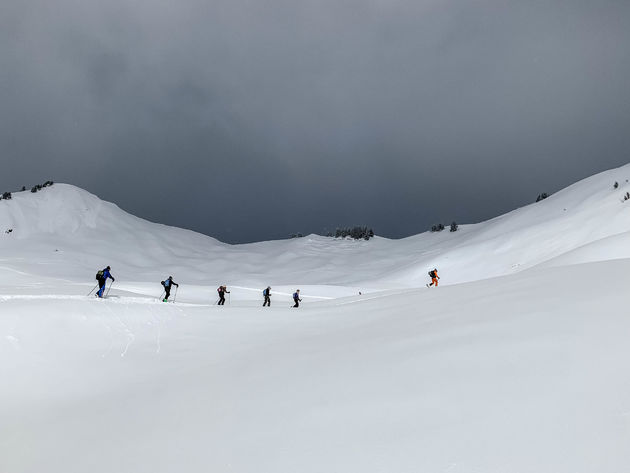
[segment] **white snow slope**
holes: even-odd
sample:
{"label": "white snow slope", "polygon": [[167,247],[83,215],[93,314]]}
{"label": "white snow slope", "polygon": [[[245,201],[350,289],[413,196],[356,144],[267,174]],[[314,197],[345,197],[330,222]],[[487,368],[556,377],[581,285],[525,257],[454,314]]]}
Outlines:
{"label": "white snow slope", "polygon": [[[231,246],[192,232],[143,221],[73,186],[57,184],[38,193],[15,193],[12,200],[0,203],[0,473],[283,472],[630,473],[630,343],[627,287],[630,280],[630,202],[622,199],[630,189],[630,165],[588,178],[542,201],[484,223],[462,226],[458,232],[428,233],[400,240],[345,241],[313,236],[300,239]],[[97,270],[109,264],[116,279],[107,300],[88,297]],[[171,274],[181,284],[175,304],[159,303],[160,281]],[[225,307],[214,306],[217,285],[227,283],[231,298]],[[440,269],[441,287],[426,289],[427,270],[435,266]],[[305,297],[300,309],[289,309],[290,294],[299,287]],[[272,285],[272,308],[262,308],[262,288]]]}

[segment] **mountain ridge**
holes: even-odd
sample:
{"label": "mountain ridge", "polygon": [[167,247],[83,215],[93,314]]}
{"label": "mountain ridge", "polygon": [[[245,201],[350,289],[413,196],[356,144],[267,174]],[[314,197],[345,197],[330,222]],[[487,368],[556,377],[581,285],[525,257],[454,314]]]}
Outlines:
{"label": "mountain ridge", "polygon": [[[480,223],[461,225],[457,232],[428,232],[396,240],[378,237],[368,241],[351,241],[311,235],[302,238],[231,245],[194,231],[151,222],[128,213],[88,192],[68,184],[56,184],[37,193],[15,193],[12,200],[0,202],[0,229],[13,231],[0,237],[0,253],[9,264],[12,258],[37,247],[45,260],[50,251],[63,253],[62,263],[85,270],[110,264],[138,279],[157,277],[155,273],[185,271],[198,284],[208,279],[236,282],[245,276],[249,284],[283,283],[326,284],[371,287],[416,287],[424,284],[428,268],[439,267],[443,284],[452,284],[505,275],[546,264],[571,264],[581,258],[579,248],[597,248],[601,259],[615,259],[615,252],[625,255],[623,242],[608,248],[604,242],[613,235],[622,240],[630,236],[630,212],[622,196],[629,188],[630,164],[583,179],[543,200]],[[591,255],[588,261],[597,261],[598,256]],[[618,189],[613,188],[614,182],[621,182]]]}

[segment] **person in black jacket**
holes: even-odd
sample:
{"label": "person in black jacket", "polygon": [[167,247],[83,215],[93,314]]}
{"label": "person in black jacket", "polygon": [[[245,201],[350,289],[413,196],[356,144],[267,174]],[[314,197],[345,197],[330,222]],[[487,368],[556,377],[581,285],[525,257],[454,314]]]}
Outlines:
{"label": "person in black jacket", "polygon": [[263,292],[264,300],[263,307],[268,306],[270,307],[270,298],[271,294],[270,292],[271,288],[269,285]]}
{"label": "person in black jacket", "polygon": [[299,307],[299,302],[303,301],[302,300],[299,296],[300,296],[300,291],[298,288],[293,295],[294,304],[295,303],[293,307],[295,308]]}
{"label": "person in black jacket", "polygon": [[178,286],[176,287],[180,286],[172,280],[174,279],[170,275],[166,280],[161,282],[161,283],[164,287],[165,291],[165,296],[163,300],[163,302],[167,302],[170,295],[170,292],[173,285]]}
{"label": "person in black jacket", "polygon": [[227,287],[223,285],[217,289],[219,296],[218,306],[219,305],[224,305],[225,301],[225,293],[229,293],[231,292],[227,291]]}

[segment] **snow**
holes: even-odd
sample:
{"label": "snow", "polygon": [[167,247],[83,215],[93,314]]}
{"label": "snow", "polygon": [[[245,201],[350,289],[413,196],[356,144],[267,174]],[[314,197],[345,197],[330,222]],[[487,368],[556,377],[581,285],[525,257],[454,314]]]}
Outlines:
{"label": "snow", "polygon": [[[0,471],[13,473],[70,472],[289,472],[618,473],[630,469],[630,375],[627,370],[630,329],[626,288],[630,280],[630,202],[624,202],[630,165],[588,178],[546,199],[487,222],[461,226],[458,232],[427,233],[400,240],[344,241],[312,235],[298,239],[231,246],[196,233],[143,221],[76,187],[59,184],[36,193],[14,193],[12,201],[0,201],[0,420]],[[88,297],[97,270],[109,264],[116,279],[107,300]],[[159,303],[160,281],[171,274],[180,285],[175,304]],[[226,307],[215,306],[217,285],[226,284],[231,292]],[[426,289],[428,269],[440,269],[440,288]],[[295,288],[300,288],[304,300],[299,310],[288,307]],[[262,308],[262,289],[272,285],[272,308]]]}

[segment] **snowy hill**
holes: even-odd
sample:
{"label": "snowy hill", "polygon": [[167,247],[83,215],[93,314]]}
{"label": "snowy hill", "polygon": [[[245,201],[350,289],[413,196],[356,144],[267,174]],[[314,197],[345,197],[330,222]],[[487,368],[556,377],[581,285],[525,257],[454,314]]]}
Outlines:
{"label": "snowy hill", "polygon": [[[188,282],[196,284],[238,284],[260,288],[268,284],[329,285],[359,287],[373,289],[422,286],[426,281],[428,268],[440,267],[444,285],[510,274],[553,260],[566,264],[582,261],[580,249],[614,236],[620,243],[621,255],[616,250],[605,256],[610,245],[604,244],[595,260],[627,256],[625,242],[630,230],[630,203],[623,202],[623,195],[630,190],[630,164],[586,179],[544,200],[483,223],[461,226],[458,232],[426,233],[401,240],[376,238],[367,242],[343,241],[312,235],[305,238],[232,246],[194,232],[152,223],[133,216],[85,191],[69,185],[57,184],[36,194],[27,192],[15,193],[12,201],[0,201],[0,229],[12,228],[13,232],[0,238],[0,254],[9,266],[13,257],[32,258],[36,249],[39,262],[30,268],[37,275],[43,262],[54,262],[56,275],[64,269],[89,279],[96,268],[109,264],[128,281],[162,280],[165,273],[185,274]],[[613,189],[613,182],[620,182],[619,189]]]}
{"label": "snowy hill", "polygon": [[[313,236],[298,239],[231,246],[197,233],[146,222],[73,186],[57,184],[38,193],[14,193],[12,201],[0,201],[0,417],[0,471],[14,473],[168,473],[172,472],[307,473],[335,472],[458,473],[620,473],[630,469],[630,376],[624,366],[630,355],[627,287],[630,282],[630,203],[622,200],[629,190],[630,165],[588,178],[546,199],[487,222],[461,226],[458,232],[427,233],[400,240],[345,241]],[[109,263],[116,281],[107,300],[85,297],[94,284],[94,272]],[[181,284],[175,304],[159,303],[160,281],[170,274]],[[438,266],[445,287],[426,289],[427,269]],[[228,306],[214,306],[218,283],[232,289]],[[299,286],[305,298],[300,309],[289,309],[289,294]],[[262,308],[261,289],[272,284],[272,308]]]}

